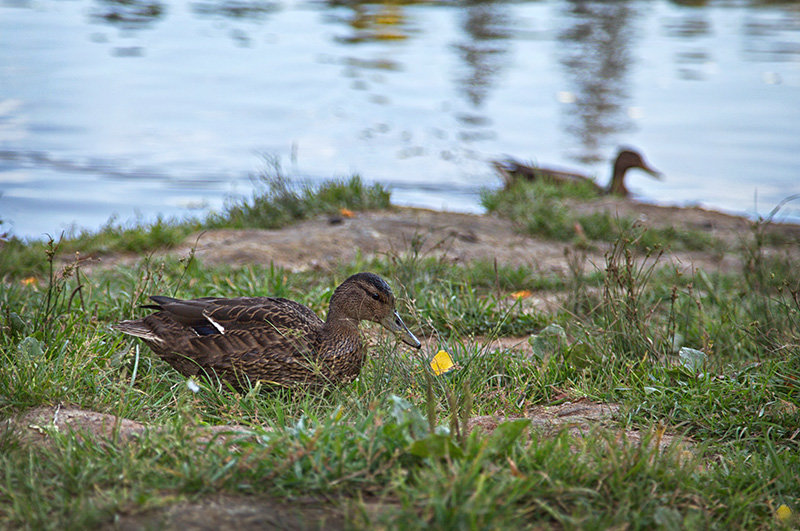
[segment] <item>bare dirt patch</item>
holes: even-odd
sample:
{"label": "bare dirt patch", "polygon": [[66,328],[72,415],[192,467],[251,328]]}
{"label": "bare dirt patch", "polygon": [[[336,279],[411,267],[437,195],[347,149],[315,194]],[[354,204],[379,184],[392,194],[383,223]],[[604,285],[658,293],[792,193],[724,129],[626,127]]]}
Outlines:
{"label": "bare dirt patch", "polygon": [[[478,416],[470,418],[468,425],[470,431],[474,429],[490,432],[503,422],[523,418],[531,420],[531,428],[549,436],[567,430],[572,439],[579,440],[584,438],[595,430],[603,429],[615,435],[618,440],[639,445],[647,435],[639,430],[623,430],[615,427],[620,408],[619,404],[594,402],[585,398],[553,405],[540,405],[532,407],[521,417]],[[651,438],[650,444],[658,446],[659,451],[663,451],[676,443],[686,450],[692,447],[691,441],[677,435],[662,433]]]}
{"label": "bare dirt patch", "polygon": [[[78,408],[55,406],[42,406],[28,411],[19,416],[3,420],[0,424],[0,431],[9,430],[24,444],[39,446],[50,446],[53,432],[64,433],[72,432],[81,436],[116,443],[131,443],[147,431],[158,431],[159,427],[105,413]],[[502,422],[522,418],[531,420],[531,428],[547,435],[555,434],[566,428],[574,437],[581,437],[593,429],[600,427],[612,428],[619,411],[619,404],[601,403],[583,399],[552,405],[533,406],[521,417],[475,416],[469,420],[468,428],[491,432]],[[193,428],[195,442],[205,444],[209,442],[225,443],[231,440],[255,436],[255,430],[242,425],[216,425],[212,426],[198,426]],[[619,431],[630,441],[641,441],[641,434],[636,430]],[[664,436],[660,443],[665,447],[676,439],[672,436]],[[270,431],[270,427],[260,427],[261,431]]]}
{"label": "bare dirt patch", "polygon": [[[455,264],[483,260],[503,265],[528,266],[538,271],[565,273],[569,268],[564,252],[575,251],[582,257],[583,267],[588,270],[603,266],[606,245],[597,243],[592,251],[580,251],[570,242],[543,240],[521,234],[508,220],[492,215],[476,215],[412,208],[394,207],[388,210],[361,212],[350,218],[331,219],[323,216],[276,230],[247,229],[243,230],[219,229],[192,235],[181,245],[163,253],[187,257],[194,248],[196,256],[207,264],[273,264],[293,271],[328,270],[340,263],[353,261],[356,257],[399,256],[417,246],[421,255],[441,257]],[[656,206],[620,199],[604,198],[596,201],[574,205],[577,211],[607,211],[620,216],[633,217],[653,226],[674,226],[705,231],[727,243],[728,252],[716,250],[668,253],[664,258],[681,269],[731,270],[741,267],[738,248],[749,233],[752,222],[744,218],[694,207],[686,208]],[[800,242],[800,225],[773,224],[767,229]],[[135,262],[139,256],[105,256],[96,266]]]}
{"label": "bare dirt patch", "polygon": [[[364,212],[332,224],[328,218],[322,217],[277,230],[218,230],[191,237],[177,253],[187,253],[195,243],[197,256],[210,263],[273,263],[292,270],[325,269],[332,264],[352,261],[356,256],[399,255],[412,248],[412,242],[417,242],[423,255],[445,257],[456,264],[479,260],[496,261],[500,264],[532,266],[536,270],[562,272],[566,270],[565,250],[574,248],[571,243],[543,240],[520,234],[509,221],[492,215],[477,215],[399,207],[382,211]],[[658,227],[675,226],[705,231],[724,241],[733,249],[748,235],[752,222],[744,218],[694,207],[689,208],[665,207],[612,198],[607,198],[574,207],[594,211],[607,211],[617,215],[637,218],[643,223]],[[666,257],[679,266],[713,269],[739,266],[735,257],[713,251],[673,253]],[[768,228],[800,241],[800,225],[773,224]],[[603,248],[586,254],[586,264],[603,264]]]}
{"label": "bare dirt patch", "polygon": [[[36,445],[51,445],[53,432],[62,433],[72,432],[81,436],[86,436],[102,440],[115,441],[126,443],[134,440],[149,430],[158,431],[159,427],[109,414],[71,407],[51,406],[42,406],[27,411],[19,416],[0,421],[0,431],[12,430],[22,443]],[[222,442],[235,438],[249,437],[254,435],[253,430],[241,425],[221,425],[217,426],[197,426],[193,430],[196,443],[206,443],[212,440]]]}
{"label": "bare dirt patch", "polygon": [[346,528],[346,520],[343,511],[321,500],[279,500],[267,497],[226,494],[218,494],[191,501],[182,501],[169,506],[139,513],[120,516],[105,529],[132,531],[143,529],[247,531],[279,529],[290,531],[296,531],[326,529],[337,530]]}
{"label": "bare dirt patch", "polygon": [[[306,221],[278,230],[221,230],[205,232],[197,238],[196,256],[206,263],[273,263],[292,270],[324,270],[337,264],[354,260],[359,254],[366,258],[377,256],[398,256],[407,252],[416,244],[421,255],[443,257],[455,264],[479,260],[497,261],[501,264],[528,265],[545,270],[552,268],[561,269],[563,260],[563,246],[530,238],[515,232],[508,221],[492,216],[484,216],[406,208],[394,208],[390,210],[363,212],[334,224],[324,217]],[[182,248],[176,249],[176,253],[188,253],[195,241],[190,237]]]}

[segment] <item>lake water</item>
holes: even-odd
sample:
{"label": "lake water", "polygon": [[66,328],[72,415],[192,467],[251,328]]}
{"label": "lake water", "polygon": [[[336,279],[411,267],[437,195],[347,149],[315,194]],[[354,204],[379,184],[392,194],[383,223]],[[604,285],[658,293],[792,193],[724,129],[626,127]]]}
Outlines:
{"label": "lake water", "polygon": [[[0,0],[0,230],[35,239],[74,226],[96,229],[113,216],[120,222],[204,213],[252,191],[252,176],[269,167],[265,159],[277,159],[287,177],[314,182],[358,173],[367,181],[387,184],[396,203],[479,213],[479,190],[501,185],[487,161],[505,154],[587,172],[606,182],[617,146],[635,145],[666,178],[659,182],[634,171],[628,185],[641,200],[669,204],[697,204],[750,215],[765,214],[784,197],[800,192],[800,4],[764,2],[579,1],[386,3],[237,0],[162,3],[158,0]],[[780,218],[800,222],[800,201],[783,208]]]}

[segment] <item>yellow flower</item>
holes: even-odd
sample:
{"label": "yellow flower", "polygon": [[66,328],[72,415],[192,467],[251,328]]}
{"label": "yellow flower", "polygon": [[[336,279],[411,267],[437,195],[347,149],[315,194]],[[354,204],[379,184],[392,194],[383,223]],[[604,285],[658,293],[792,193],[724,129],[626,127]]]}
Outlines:
{"label": "yellow flower", "polygon": [[342,216],[347,218],[351,218],[355,217],[355,213],[352,211],[346,208],[341,208],[339,212]]}
{"label": "yellow flower", "polygon": [[24,286],[29,286],[34,285],[35,287],[38,283],[37,278],[32,276],[22,279],[21,282]]}
{"label": "yellow flower", "polygon": [[439,350],[430,363],[432,369],[437,376],[441,375],[454,369],[455,365],[449,353],[443,350]]}
{"label": "yellow flower", "polygon": [[776,516],[780,521],[784,522],[788,520],[792,515],[792,511],[786,504],[781,504],[776,510]]}
{"label": "yellow flower", "polygon": [[511,293],[511,297],[515,298],[516,299],[521,299],[530,297],[533,293],[529,290],[522,290]]}

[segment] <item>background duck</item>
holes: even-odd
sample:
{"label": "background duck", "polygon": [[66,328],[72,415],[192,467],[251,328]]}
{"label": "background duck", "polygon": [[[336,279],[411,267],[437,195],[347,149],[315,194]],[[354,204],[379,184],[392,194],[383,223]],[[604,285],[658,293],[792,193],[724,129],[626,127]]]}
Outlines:
{"label": "background duck", "polygon": [[327,318],[324,322],[308,307],[288,299],[267,297],[241,298],[205,298],[181,300],[163,296],[150,296],[155,303],[144,307],[160,310],[141,319],[122,321],[114,326],[117,330],[140,338],[157,354],[183,375],[215,374],[240,389],[245,387],[248,379],[253,385],[259,380],[268,384],[287,386],[307,384],[314,385],[350,382],[359,374],[366,356],[359,332],[359,323],[363,320],[370,320],[381,324],[411,346],[420,349],[421,343],[408,329],[395,309],[395,298],[389,285],[378,275],[365,272],[348,277],[334,292],[330,301]]}
{"label": "background duck", "polygon": [[626,197],[630,194],[624,183],[627,170],[634,168],[640,169],[657,179],[662,179],[662,174],[648,165],[640,153],[631,149],[622,149],[618,153],[613,165],[612,177],[607,187],[603,188],[588,176],[577,173],[567,172],[539,166],[525,164],[511,158],[500,161],[492,161],[493,166],[503,179],[506,187],[510,186],[515,181],[521,179],[532,181],[541,180],[557,184],[584,182],[590,184],[600,195],[611,194]]}

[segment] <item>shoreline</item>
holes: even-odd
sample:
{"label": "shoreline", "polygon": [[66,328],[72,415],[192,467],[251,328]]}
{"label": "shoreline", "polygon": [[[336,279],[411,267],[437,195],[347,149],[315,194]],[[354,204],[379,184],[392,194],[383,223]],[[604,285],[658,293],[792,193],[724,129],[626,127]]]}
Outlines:
{"label": "shoreline", "polygon": [[[196,256],[203,264],[218,265],[272,264],[293,271],[333,269],[337,264],[379,256],[398,256],[411,250],[422,256],[434,256],[455,264],[483,261],[515,266],[527,266],[546,272],[565,273],[569,267],[565,252],[582,256],[583,267],[592,267],[603,263],[609,243],[550,240],[521,233],[510,220],[491,213],[477,214],[450,212],[393,205],[388,209],[353,212],[353,217],[320,215],[276,229],[209,229],[192,232],[177,246],[156,251],[156,256]],[[657,227],[667,224],[705,231],[724,242],[728,252],[712,249],[696,251],[666,251],[663,258],[683,270],[699,269],[732,271],[741,268],[740,244],[752,231],[753,223],[747,219],[701,208],[661,207],[611,198],[603,198],[589,204],[581,203],[572,208],[593,211],[613,209],[621,217],[636,211],[641,223]],[[114,253],[91,260],[100,267],[121,263],[133,263],[141,257],[139,253]],[[800,243],[800,225],[772,224],[767,228]]]}
{"label": "shoreline", "polygon": [[[113,221],[113,226],[125,228],[137,228],[150,226],[160,219],[171,225],[196,221],[201,222],[207,216],[215,212],[211,210],[203,211],[199,215],[186,208],[184,213],[171,215],[159,213],[143,219],[139,216],[120,222],[116,213],[111,213],[103,223],[95,227],[80,226],[75,222],[49,232],[42,232],[37,236],[26,234],[20,235],[13,230],[14,220],[0,218],[0,235],[6,238],[14,237],[26,242],[45,242],[49,234],[57,240],[60,235],[96,234]],[[628,206],[624,210],[631,211],[636,206],[643,210],[652,211],[652,209],[675,212],[699,212],[706,216],[736,218],[751,223],[766,220],[769,215],[766,217],[742,211],[727,210],[721,207],[688,201],[682,203],[668,204],[659,203],[656,199],[648,197],[615,198],[610,196],[606,196],[582,202],[571,201],[570,206],[585,206],[578,211],[592,210],[592,205],[602,205],[608,207],[610,203]],[[785,198],[771,210],[769,214],[779,218],[768,222],[775,226],[800,227],[800,195],[796,194]],[[455,209],[439,208],[406,202],[392,202],[390,208],[403,208],[419,210],[427,210],[444,214],[490,215],[485,208],[473,209]],[[780,217],[783,207],[796,201],[798,212],[797,216]]]}

